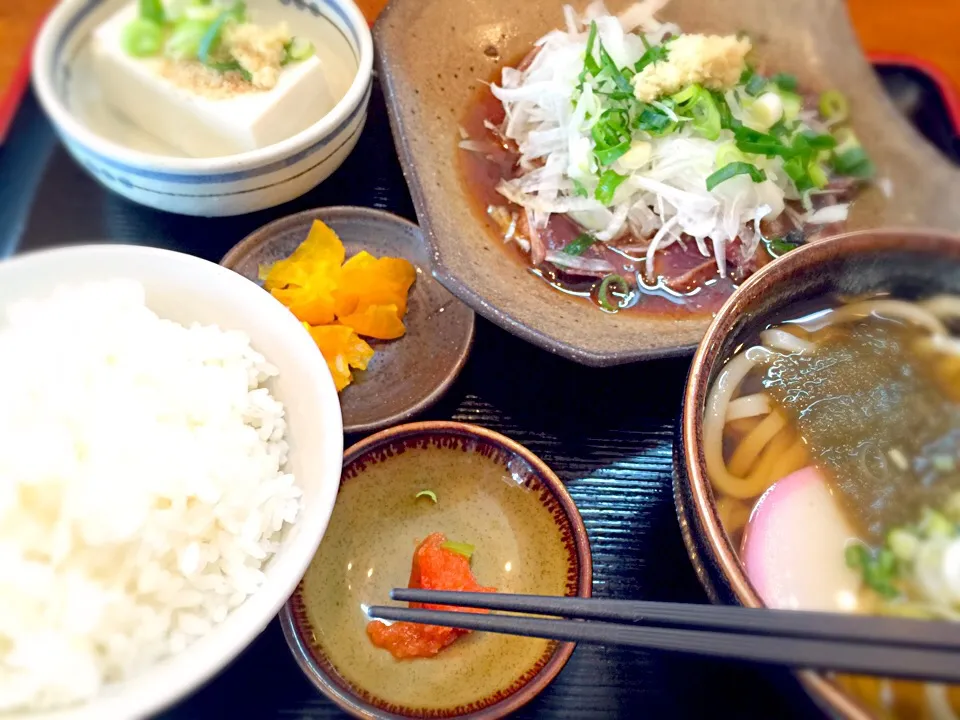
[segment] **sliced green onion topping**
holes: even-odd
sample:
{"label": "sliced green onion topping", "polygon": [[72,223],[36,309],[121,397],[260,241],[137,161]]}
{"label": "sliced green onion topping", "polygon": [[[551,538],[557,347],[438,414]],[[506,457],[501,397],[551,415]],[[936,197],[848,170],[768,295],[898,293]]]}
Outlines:
{"label": "sliced green onion topping", "polygon": [[209,27],[209,23],[198,20],[185,20],[178,23],[165,43],[164,50],[165,54],[175,60],[190,60],[197,59],[201,43]]}
{"label": "sliced green onion topping", "polygon": [[825,169],[821,163],[814,161],[807,166],[807,173],[813,185],[817,188],[824,188],[828,184],[829,180]]}
{"label": "sliced green onion topping", "polygon": [[848,567],[860,571],[863,576],[864,583],[883,597],[888,598],[895,597],[900,594],[894,584],[897,574],[897,563],[896,558],[890,549],[884,548],[873,554],[867,547],[860,543],[855,543],[848,546],[845,551],[845,560]]}
{"label": "sliced green onion topping", "polygon": [[589,197],[589,193],[586,187],[580,181],[575,178],[571,178],[572,183],[574,187],[574,194],[579,197]]}
{"label": "sliced green onion topping", "polygon": [[611,108],[603,112],[591,131],[595,146],[595,154],[600,165],[606,166],[612,163],[630,149],[629,114],[625,109]]}
{"label": "sliced green onion topping", "polygon": [[708,191],[712,191],[716,186],[738,175],[749,175],[755,183],[763,182],[766,178],[765,172],[754,165],[746,162],[732,162],[724,166],[706,178],[706,187]]}
{"label": "sliced green onion topping", "polygon": [[467,543],[452,541],[446,541],[441,546],[441,548],[452,551],[464,556],[469,559],[470,559],[475,551],[475,546]]}
{"label": "sliced green onion topping", "polygon": [[764,77],[758,74],[753,74],[747,82],[744,89],[747,94],[753,97],[755,97],[761,94],[767,86],[768,82]]}
{"label": "sliced green onion topping", "polygon": [[[600,73],[600,67],[593,55],[594,48],[598,34],[598,29],[596,21],[592,21],[589,31],[584,60],[585,72],[589,72],[592,76]],[[581,82],[585,77],[581,76]]]}
{"label": "sliced green onion topping", "polygon": [[765,245],[770,255],[775,258],[779,257],[803,244],[804,238],[802,231],[793,231],[784,237],[778,237],[770,238],[765,240]]}
{"label": "sliced green onion topping", "polygon": [[672,99],[676,104],[678,111],[691,118],[693,129],[703,137],[709,140],[715,140],[719,138],[722,125],[720,111],[712,94],[699,85],[694,84],[674,95]]}
{"label": "sliced green onion topping", "polygon": [[602,308],[608,311],[614,312],[619,309],[619,303],[613,294],[617,292],[622,294],[626,294],[630,292],[630,288],[626,280],[622,275],[612,274],[603,278],[598,289],[598,301]]}
{"label": "sliced green onion topping", "polygon": [[782,90],[789,92],[796,92],[798,85],[798,81],[795,75],[784,73],[777,73],[770,79],[776,86]]}
{"label": "sliced green onion topping", "polygon": [[658,62],[665,61],[668,56],[668,48],[664,45],[651,46],[642,32],[640,37],[646,49],[644,54],[637,62],[634,66],[634,70],[637,74],[650,64]]}
{"label": "sliced green onion topping", "polygon": [[198,50],[198,57],[201,62],[216,69],[211,57],[216,51],[219,46],[224,27],[229,21],[244,22],[247,7],[244,2],[236,2],[232,7],[220,13],[209,26],[200,43]]}
{"label": "sliced green onion topping", "polygon": [[430,490],[422,490],[415,495],[415,499],[418,499],[422,497],[426,497],[430,499],[435,504],[438,502],[437,497],[434,491]]}
{"label": "sliced green onion topping", "polygon": [[598,185],[595,194],[595,199],[606,205],[611,205],[616,190],[627,177],[609,169],[603,172],[600,176]]}
{"label": "sliced green onion topping", "polygon": [[567,244],[562,250],[563,253],[573,256],[580,256],[596,242],[596,239],[591,235],[584,233],[579,236],[574,240]]}
{"label": "sliced green onion topping", "polygon": [[161,26],[166,22],[166,16],[163,4],[161,0],[139,0],[138,5],[138,13],[140,19],[147,20]]}
{"label": "sliced green onion topping", "polygon": [[676,128],[677,123],[658,109],[652,106],[646,105],[635,119],[632,126],[636,129],[644,131],[655,137],[659,137],[667,134]]}
{"label": "sliced green onion topping", "polygon": [[221,11],[216,7],[208,4],[206,5],[192,5],[185,8],[183,14],[185,19],[209,23],[215,20]]}
{"label": "sliced green onion topping", "polygon": [[873,176],[874,172],[874,167],[868,156],[862,147],[854,147],[839,153],[835,153],[831,163],[833,168],[838,174],[848,176],[862,178],[868,178]]}
{"label": "sliced green onion topping", "polygon": [[283,64],[290,62],[299,62],[307,59],[314,54],[314,46],[312,42],[295,36],[285,47],[285,56]]}
{"label": "sliced green onion topping", "polygon": [[163,45],[163,28],[155,22],[141,18],[136,18],[128,23],[123,29],[120,40],[122,49],[128,54],[135,57],[146,57],[153,56],[159,53]]}
{"label": "sliced green onion topping", "polygon": [[823,93],[820,97],[819,102],[819,110],[824,119],[829,122],[842,122],[847,119],[849,112],[849,106],[846,97],[838,91],[832,90]]}
{"label": "sliced green onion topping", "polygon": [[242,67],[238,61],[233,60],[228,62],[210,62],[206,63],[207,67],[221,73],[233,72],[237,72],[248,82],[252,81],[252,76],[246,69]]}

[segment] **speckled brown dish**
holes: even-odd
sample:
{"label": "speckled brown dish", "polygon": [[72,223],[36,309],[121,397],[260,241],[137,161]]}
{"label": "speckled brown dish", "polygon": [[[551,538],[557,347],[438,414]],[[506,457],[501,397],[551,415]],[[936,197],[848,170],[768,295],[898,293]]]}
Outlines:
{"label": "speckled brown dish", "polygon": [[[280,617],[285,636],[301,668],[316,686],[343,709],[358,717],[499,718],[517,709],[538,694],[561,671],[575,644],[476,632],[461,638],[435,658],[397,661],[388,652],[374,647],[366,636],[363,606],[388,602],[390,589],[407,585],[415,544],[434,531],[476,546],[471,565],[479,582],[505,592],[590,597],[592,574],[590,547],[581,517],[561,481],[540,459],[518,444],[488,429],[452,422],[425,422],[396,427],[366,439],[346,451],[340,490],[334,512],[317,555]],[[434,490],[438,502],[415,495],[422,490]]]}
{"label": "speckled brown dish", "polygon": [[[702,420],[708,391],[724,362],[745,338],[757,332],[783,309],[794,303],[838,293],[854,296],[885,291],[905,297],[943,292],[960,293],[960,236],[912,230],[882,230],[843,234],[793,251],[751,277],[720,310],[696,352],[685,393],[674,456],[674,493],[683,536],[697,573],[714,602],[760,607],[762,601],[748,580],[729,539],[721,525],[702,450]],[[866,719],[870,714],[828,678],[811,672],[798,673],[804,685],[827,712],[847,718]]]}
{"label": "speckled brown dish", "polygon": [[[384,84],[394,134],[422,226],[433,249],[433,271],[439,280],[480,314],[526,340],[581,363],[600,366],[692,351],[708,326],[710,317],[679,319],[623,313],[614,317],[555,292],[495,247],[496,241],[476,216],[458,174],[458,122],[481,81],[488,80],[496,69],[526,53],[533,41],[562,23],[562,0],[393,0],[375,27],[379,74]],[[749,32],[770,68],[797,74],[802,87],[816,92],[836,87],[850,99],[854,128],[877,165],[880,176],[891,179],[894,197],[887,201],[876,188],[857,200],[849,228],[922,225],[960,231],[960,174],[900,116],[884,93],[859,47],[842,0],[672,0],[661,15],[689,31],[717,33]],[[630,5],[630,0],[608,0],[608,7],[615,11]]]}
{"label": "speckled brown dish", "polygon": [[330,207],[306,211],[280,219],[258,229],[229,251],[220,263],[258,283],[258,266],[288,257],[306,237],[314,220],[318,219],[329,225],[344,242],[348,258],[363,249],[378,257],[387,256],[406,258],[417,268],[417,278],[409,294],[408,310],[404,320],[407,330],[403,337],[392,341],[369,341],[376,353],[366,371],[355,372],[353,383],[339,394],[345,433],[368,432],[407,420],[436,402],[453,382],[465,363],[473,341],[475,318],[473,311],[454,297],[430,275],[427,249],[420,230],[415,224],[386,212],[361,207]]}

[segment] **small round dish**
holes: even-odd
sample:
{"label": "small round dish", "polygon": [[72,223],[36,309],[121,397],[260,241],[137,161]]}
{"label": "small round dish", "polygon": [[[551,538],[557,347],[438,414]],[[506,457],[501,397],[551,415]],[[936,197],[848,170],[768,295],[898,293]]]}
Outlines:
{"label": "small round dish", "polygon": [[[297,662],[313,684],[348,713],[363,718],[501,718],[529,701],[548,685],[569,659],[575,644],[476,632],[461,638],[434,658],[396,661],[390,653],[373,646],[365,632],[367,620],[362,606],[387,602],[390,589],[407,585],[415,544],[434,531],[476,546],[471,564],[479,582],[504,592],[590,597],[592,577],[591,551],[582,519],[560,480],[542,461],[520,445],[492,431],[454,422],[423,422],[397,427],[367,438],[346,451],[337,505],[324,541],[299,586],[280,614],[284,634]],[[433,490],[438,502],[415,495],[422,490]]]}
{"label": "small round dish", "polygon": [[109,189],[139,204],[175,213],[202,216],[232,216],[274,206],[300,196],[327,178],[345,159],[357,143],[366,118],[372,85],[373,46],[368,23],[352,0],[249,0],[247,4],[257,17],[270,24],[282,20],[315,45],[321,61],[338,81],[334,94],[340,98],[331,111],[291,137],[252,151],[208,158],[186,157],[105,109],[93,67],[92,32],[125,4],[127,0],[62,0],[50,14],[39,33],[32,55],[32,82],[42,106],[68,151],[88,173]]}
{"label": "small round dish", "polygon": [[369,342],[376,352],[367,370],[355,375],[356,380],[340,394],[345,433],[368,432],[401,422],[424,410],[438,400],[456,378],[467,359],[474,335],[475,314],[430,276],[428,255],[420,229],[415,224],[386,212],[360,207],[331,207],[305,211],[270,223],[248,236],[225,255],[220,264],[258,283],[258,266],[288,257],[307,235],[314,220],[319,219],[331,227],[343,241],[348,257],[364,249],[376,256],[403,257],[417,268],[417,278],[410,291],[407,314],[404,319],[407,333],[397,340]]}

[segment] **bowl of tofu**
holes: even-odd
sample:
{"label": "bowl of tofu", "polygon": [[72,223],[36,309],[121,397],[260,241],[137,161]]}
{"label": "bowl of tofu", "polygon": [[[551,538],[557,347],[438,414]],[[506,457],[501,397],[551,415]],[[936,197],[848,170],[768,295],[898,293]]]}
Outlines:
{"label": "bowl of tofu", "polygon": [[365,122],[372,83],[373,46],[368,24],[352,0],[62,0],[45,21],[34,48],[32,79],[39,100],[72,157],[105,187],[139,204],[166,211],[197,216],[231,216],[275,206],[306,193],[328,177],[354,148]]}

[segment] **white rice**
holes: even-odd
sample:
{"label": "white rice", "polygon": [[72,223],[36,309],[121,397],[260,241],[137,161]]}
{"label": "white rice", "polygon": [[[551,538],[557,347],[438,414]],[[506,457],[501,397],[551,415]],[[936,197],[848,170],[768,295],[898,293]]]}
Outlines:
{"label": "white rice", "polygon": [[96,695],[103,684],[129,677],[165,656],[179,652],[212,629],[263,583],[262,566],[276,550],[281,530],[298,516],[301,492],[284,468],[286,454],[284,408],[263,384],[278,371],[252,348],[246,335],[212,326],[184,326],[160,318],[146,306],[144,288],[134,281],[120,280],[59,289],[50,299],[24,302],[8,309],[9,324],[0,331],[0,712],[47,708],[81,701]]}

